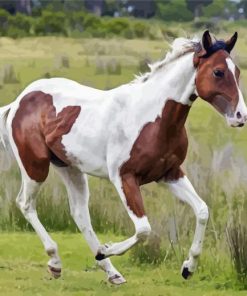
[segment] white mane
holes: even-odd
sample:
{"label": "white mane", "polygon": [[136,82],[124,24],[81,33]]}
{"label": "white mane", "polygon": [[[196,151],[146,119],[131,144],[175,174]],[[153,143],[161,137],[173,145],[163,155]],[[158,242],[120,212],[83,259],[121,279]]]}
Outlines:
{"label": "white mane", "polygon": [[176,38],[170,46],[172,50],[168,52],[163,60],[156,62],[152,64],[148,64],[150,70],[151,71],[144,74],[139,74],[141,75],[135,77],[137,78],[132,82],[136,83],[140,82],[144,82],[152,76],[153,74],[162,69],[168,64],[172,62],[187,53],[195,51],[194,50],[195,44],[199,43],[199,39],[195,38],[191,39],[183,38]]}

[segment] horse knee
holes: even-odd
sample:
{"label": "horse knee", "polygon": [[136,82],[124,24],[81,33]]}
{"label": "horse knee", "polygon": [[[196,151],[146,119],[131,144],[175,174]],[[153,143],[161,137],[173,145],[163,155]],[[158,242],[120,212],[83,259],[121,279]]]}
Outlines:
{"label": "horse knee", "polygon": [[203,203],[203,204],[198,214],[197,218],[200,224],[204,224],[204,226],[207,222],[209,217],[208,205],[207,207],[206,203]]}
{"label": "horse knee", "polygon": [[146,226],[139,229],[138,230],[136,234],[137,238],[141,240],[146,240],[149,236],[151,232],[151,227],[150,225],[146,225]]}
{"label": "horse knee", "polygon": [[135,221],[136,234],[137,238],[143,240],[147,239],[151,232],[151,227],[148,220],[146,216],[142,217]]}
{"label": "horse knee", "polygon": [[17,207],[18,207],[24,216],[27,217],[28,213],[30,213],[33,209],[34,211],[33,206],[31,202],[30,203],[25,201],[20,197],[17,197],[16,202]]}

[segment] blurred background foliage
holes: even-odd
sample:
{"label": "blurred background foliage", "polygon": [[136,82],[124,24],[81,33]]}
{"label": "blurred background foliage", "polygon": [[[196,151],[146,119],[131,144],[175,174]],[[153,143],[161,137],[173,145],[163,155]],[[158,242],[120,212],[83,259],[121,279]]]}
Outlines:
{"label": "blurred background foliage", "polygon": [[78,37],[108,37],[121,36],[127,38],[147,38],[156,39],[161,38],[161,35],[155,33],[155,27],[159,26],[161,31],[165,33],[167,22],[184,22],[192,24],[196,28],[204,27],[219,28],[219,22],[225,21],[230,22],[245,22],[247,14],[247,1],[243,0],[145,0],[53,0],[0,0],[0,35],[16,38],[27,36],[56,35]]}

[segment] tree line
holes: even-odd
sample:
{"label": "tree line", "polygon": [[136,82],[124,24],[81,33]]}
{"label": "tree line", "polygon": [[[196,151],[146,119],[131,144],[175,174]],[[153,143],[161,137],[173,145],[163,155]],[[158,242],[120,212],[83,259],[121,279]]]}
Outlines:
{"label": "tree line", "polygon": [[87,10],[92,13],[103,16],[130,16],[146,18],[157,17],[167,21],[191,21],[203,16],[207,18],[215,17],[227,19],[232,19],[247,18],[247,0],[161,0],[13,0],[0,0],[0,7],[11,14],[22,13],[35,16],[42,14],[42,10],[47,9],[57,11],[78,11]]}

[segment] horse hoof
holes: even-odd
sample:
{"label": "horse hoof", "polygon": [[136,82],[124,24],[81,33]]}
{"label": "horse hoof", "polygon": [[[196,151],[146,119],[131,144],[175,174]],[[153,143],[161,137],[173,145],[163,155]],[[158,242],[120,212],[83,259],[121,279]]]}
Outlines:
{"label": "horse hoof", "polygon": [[116,274],[108,278],[108,281],[112,284],[116,285],[120,285],[126,283],[126,281],[124,277],[118,274]]}
{"label": "horse hoof", "polygon": [[188,268],[189,267],[183,267],[182,272],[182,277],[187,280],[187,278],[188,280],[191,276],[192,278],[193,272],[190,272]]}
{"label": "horse hoof", "polygon": [[49,265],[48,266],[48,272],[56,279],[58,279],[61,275],[61,268],[56,268]]}

